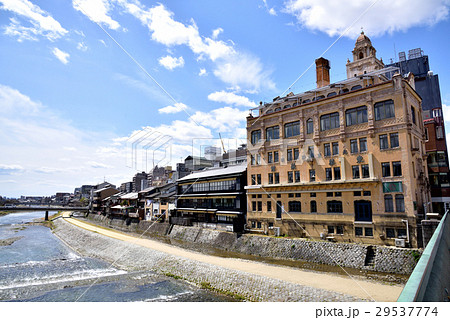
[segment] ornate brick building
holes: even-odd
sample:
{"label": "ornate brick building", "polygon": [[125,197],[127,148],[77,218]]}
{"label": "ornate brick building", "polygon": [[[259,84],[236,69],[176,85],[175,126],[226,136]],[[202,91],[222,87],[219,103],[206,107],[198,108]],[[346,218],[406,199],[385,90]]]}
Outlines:
{"label": "ornate brick building", "polygon": [[362,33],[356,42],[353,52],[353,61],[347,63],[348,79],[330,84],[329,77],[329,62],[323,58],[316,59],[317,88],[300,94],[291,93],[281,98],[277,97],[272,103],[261,104],[257,109],[258,114],[247,117],[248,148],[247,227],[255,232],[327,239],[331,241],[345,241],[417,247],[421,245],[420,222],[423,216],[423,204],[431,201],[426,182],[427,172],[422,116],[421,99],[414,89],[414,76],[403,78],[395,67],[384,68],[382,61],[376,58],[376,52],[369,38]]}

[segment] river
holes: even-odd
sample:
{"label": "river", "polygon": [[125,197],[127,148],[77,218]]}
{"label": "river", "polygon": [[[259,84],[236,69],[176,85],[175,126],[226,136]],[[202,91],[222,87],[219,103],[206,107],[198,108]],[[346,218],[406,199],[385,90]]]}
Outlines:
{"label": "river", "polygon": [[104,261],[82,256],[72,250],[56,237],[49,228],[39,225],[29,225],[28,223],[44,216],[44,210],[34,212],[21,212],[13,213],[0,217],[0,301],[34,301],[49,302],[62,301],[66,302],[79,301],[99,302],[164,301],[234,301],[229,298],[191,285],[186,282],[158,275],[148,271],[138,271],[134,272],[117,269]]}

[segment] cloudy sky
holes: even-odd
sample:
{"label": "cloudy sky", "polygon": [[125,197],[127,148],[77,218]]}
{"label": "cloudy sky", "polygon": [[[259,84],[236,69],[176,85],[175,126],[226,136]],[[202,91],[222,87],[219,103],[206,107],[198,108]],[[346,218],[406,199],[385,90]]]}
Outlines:
{"label": "cloudy sky", "polygon": [[450,121],[450,84],[448,62],[450,25],[448,0],[360,0],[341,2],[330,0],[305,0],[275,1],[271,0],[227,1],[188,0],[182,1],[92,0],[0,0],[0,195],[11,197],[23,195],[49,195],[58,192],[73,192],[74,188],[83,184],[95,184],[105,180],[118,184],[129,180],[138,171],[149,170],[153,164],[165,165],[174,163],[191,153],[200,154],[206,145],[218,143],[220,133],[228,149],[245,142],[245,120],[248,110],[259,103],[290,92],[299,93],[315,87],[315,71],[309,66],[321,55],[331,61],[331,82],[346,78],[345,66],[361,28],[370,37],[379,57],[386,63],[397,60],[396,53],[419,47],[429,56],[431,69],[439,75],[445,114]]}

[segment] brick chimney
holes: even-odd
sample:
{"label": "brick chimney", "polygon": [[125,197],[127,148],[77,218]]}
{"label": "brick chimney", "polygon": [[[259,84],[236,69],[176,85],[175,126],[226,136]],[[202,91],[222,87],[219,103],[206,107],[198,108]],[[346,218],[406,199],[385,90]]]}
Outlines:
{"label": "brick chimney", "polygon": [[329,73],[330,65],[329,60],[326,59],[322,57],[319,58],[315,60],[316,68],[317,88],[323,87],[329,85],[330,83],[330,78]]}

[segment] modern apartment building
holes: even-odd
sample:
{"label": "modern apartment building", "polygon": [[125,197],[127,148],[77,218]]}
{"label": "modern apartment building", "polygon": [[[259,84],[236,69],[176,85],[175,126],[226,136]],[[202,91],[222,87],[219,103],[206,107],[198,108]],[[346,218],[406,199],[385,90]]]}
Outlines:
{"label": "modern apartment building", "polygon": [[385,68],[383,62],[376,57],[376,52],[369,38],[362,33],[356,41],[352,62],[346,62],[348,79],[330,84],[328,59],[320,58],[316,60],[317,88],[306,92],[275,98],[272,103],[261,104],[257,109],[258,114],[247,117],[248,150],[247,227],[255,232],[340,241],[417,247],[421,245],[420,222],[423,216],[424,207],[430,200],[427,184],[427,160],[425,152],[421,99],[415,90],[413,76],[403,77],[394,66]]}

